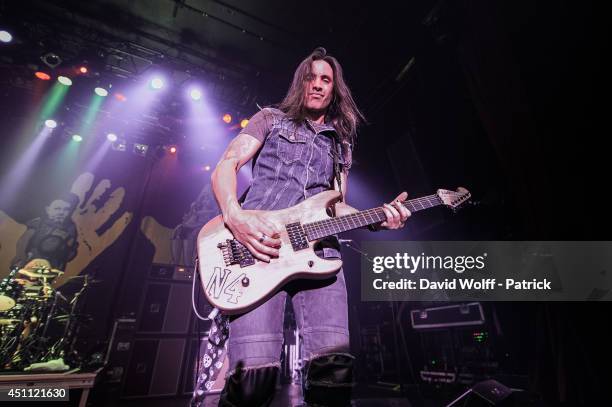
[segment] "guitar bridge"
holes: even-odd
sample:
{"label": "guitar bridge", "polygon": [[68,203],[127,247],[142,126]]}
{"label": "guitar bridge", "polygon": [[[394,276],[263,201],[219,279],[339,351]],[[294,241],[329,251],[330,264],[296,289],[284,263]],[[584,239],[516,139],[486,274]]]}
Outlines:
{"label": "guitar bridge", "polygon": [[241,268],[244,267],[255,264],[255,259],[247,248],[235,239],[227,239],[226,241],[218,244],[217,247],[221,250],[224,260],[226,266],[229,266],[238,264]]}

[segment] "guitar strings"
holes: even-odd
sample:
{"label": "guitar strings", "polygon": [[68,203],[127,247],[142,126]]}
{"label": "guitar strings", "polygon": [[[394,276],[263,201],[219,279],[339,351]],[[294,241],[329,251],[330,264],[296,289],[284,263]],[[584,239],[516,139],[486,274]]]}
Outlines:
{"label": "guitar strings", "polygon": [[[360,227],[366,224],[375,223],[384,220],[385,217],[382,207],[378,207],[335,218],[331,218],[302,225],[309,238],[319,238],[318,233],[331,234],[347,230],[355,227]],[[404,207],[411,206],[413,211],[417,211],[423,209],[439,205],[442,201],[437,194],[431,195],[401,202]],[[311,236],[313,231],[316,236]],[[417,203],[421,208],[416,207]],[[369,215],[370,220],[366,219]],[[338,227],[342,230],[336,230]],[[365,220],[365,224],[361,223]],[[384,215],[382,219],[379,218]]]}

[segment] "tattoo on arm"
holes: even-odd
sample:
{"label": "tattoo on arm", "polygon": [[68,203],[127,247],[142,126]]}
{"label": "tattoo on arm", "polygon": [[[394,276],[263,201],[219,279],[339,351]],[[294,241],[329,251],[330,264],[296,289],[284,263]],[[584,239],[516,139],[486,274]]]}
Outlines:
{"label": "tattoo on arm", "polygon": [[249,135],[244,134],[238,136],[231,141],[222,158],[221,161],[228,161],[233,162],[236,167],[236,171],[252,158],[262,145],[261,141]]}
{"label": "tattoo on arm", "polygon": [[211,177],[212,181],[213,191],[224,216],[226,216],[231,209],[239,207],[238,203],[236,187],[237,182],[236,175],[240,168],[251,159],[262,146],[262,142],[250,135],[242,134],[232,140],[223,155]]}

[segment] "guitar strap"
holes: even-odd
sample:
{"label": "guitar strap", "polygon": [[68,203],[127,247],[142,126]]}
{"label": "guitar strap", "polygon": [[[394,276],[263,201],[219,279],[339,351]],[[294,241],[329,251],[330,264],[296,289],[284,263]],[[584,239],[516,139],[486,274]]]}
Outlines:
{"label": "guitar strap", "polygon": [[337,183],[340,194],[340,201],[343,202],[344,198],[342,192],[342,183],[341,179],[342,165],[339,158],[341,157],[342,151],[342,147],[340,141],[335,137],[332,139],[335,147],[332,152],[333,157],[334,161],[333,165],[334,167],[334,177]]}

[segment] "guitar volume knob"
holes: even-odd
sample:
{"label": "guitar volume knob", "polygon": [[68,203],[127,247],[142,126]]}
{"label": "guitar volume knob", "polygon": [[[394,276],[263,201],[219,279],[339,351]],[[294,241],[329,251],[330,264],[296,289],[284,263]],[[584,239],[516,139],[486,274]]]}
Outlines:
{"label": "guitar volume knob", "polygon": [[250,281],[248,277],[244,277],[241,281],[241,283],[243,287],[247,287],[249,285]]}

